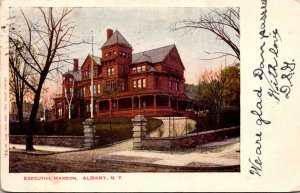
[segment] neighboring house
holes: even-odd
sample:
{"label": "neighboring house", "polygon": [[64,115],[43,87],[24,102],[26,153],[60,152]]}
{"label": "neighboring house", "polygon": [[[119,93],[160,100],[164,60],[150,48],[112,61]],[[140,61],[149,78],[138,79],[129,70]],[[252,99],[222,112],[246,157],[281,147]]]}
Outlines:
{"label": "neighboring house", "polygon": [[[181,114],[186,113],[186,105],[188,98],[184,92],[185,79],[184,74],[185,69],[177,49],[175,45],[170,45],[138,53],[132,54],[133,48],[117,29],[114,33],[112,29],[107,29],[107,40],[101,48],[102,54],[102,58],[95,56],[88,55],[79,70],[78,59],[74,59],[74,66],[73,71],[66,72],[63,76],[63,84],[67,91],[68,97],[74,91],[74,96],[71,107],[72,111],[72,118],[85,118],[90,116],[91,106],[91,90],[93,91],[94,105],[94,117],[131,117],[140,114],[151,116]],[[57,96],[53,108],[53,119],[68,117],[68,107],[63,91],[63,95]],[[91,65],[93,59],[93,86],[91,89]],[[74,78],[75,80],[74,89],[72,87]]]}
{"label": "neighboring house", "polygon": [[[18,116],[18,112],[16,102],[15,103],[14,101],[10,103],[10,112],[9,110],[10,120],[12,122],[18,122],[19,120]],[[44,118],[44,116],[47,121],[50,117],[50,111],[48,110],[43,110],[42,104],[40,104],[39,107],[36,119],[39,120],[43,121]],[[28,102],[24,102],[23,105],[23,117],[25,121],[28,120],[29,120],[30,115],[33,104]]]}

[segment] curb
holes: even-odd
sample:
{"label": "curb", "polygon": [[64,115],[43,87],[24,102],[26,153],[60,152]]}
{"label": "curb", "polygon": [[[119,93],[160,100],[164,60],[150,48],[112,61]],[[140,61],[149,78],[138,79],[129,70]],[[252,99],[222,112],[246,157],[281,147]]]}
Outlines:
{"label": "curb", "polygon": [[240,165],[220,166],[181,166],[165,165],[152,163],[148,163],[135,161],[130,161],[111,159],[101,158],[95,159],[95,158],[93,159],[97,162],[105,161],[103,162],[113,162],[117,163],[141,166],[148,166],[152,167],[163,168],[168,169],[168,168],[172,169],[176,169],[180,172],[184,171],[189,172],[240,172]]}

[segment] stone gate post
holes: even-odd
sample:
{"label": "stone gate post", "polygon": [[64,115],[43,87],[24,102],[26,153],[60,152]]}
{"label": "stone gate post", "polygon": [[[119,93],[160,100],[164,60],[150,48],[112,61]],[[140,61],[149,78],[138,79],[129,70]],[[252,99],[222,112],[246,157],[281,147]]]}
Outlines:
{"label": "stone gate post", "polygon": [[142,149],[141,143],[143,138],[146,137],[146,121],[147,121],[144,115],[137,115],[132,119],[133,125],[133,149],[136,150]]}
{"label": "stone gate post", "polygon": [[90,149],[94,147],[95,145],[95,126],[93,120],[94,119],[86,119],[84,123],[83,121],[84,129],[84,149]]}

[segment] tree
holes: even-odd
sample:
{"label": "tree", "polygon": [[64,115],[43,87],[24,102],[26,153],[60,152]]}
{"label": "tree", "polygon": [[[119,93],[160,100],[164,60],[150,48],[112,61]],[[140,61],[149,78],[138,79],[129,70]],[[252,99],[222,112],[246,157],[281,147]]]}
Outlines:
{"label": "tree", "polygon": [[198,85],[198,99],[201,104],[206,104],[205,108],[211,110],[215,118],[217,126],[219,125],[219,121],[221,113],[225,108],[239,108],[240,87],[239,85],[240,81],[239,72],[239,64],[235,64],[234,66],[225,67],[224,69],[220,68],[219,71],[213,71],[209,72],[207,71],[200,77]]}
{"label": "tree", "polygon": [[38,8],[38,14],[35,15],[35,18],[31,18],[20,8],[21,17],[24,22],[24,26],[18,24],[23,23],[21,22],[11,24],[9,37],[11,41],[16,47],[20,41],[24,47],[24,52],[18,52],[25,64],[36,78],[38,80],[34,83],[31,82],[19,72],[18,66],[12,65],[11,68],[17,75],[34,94],[33,105],[29,119],[29,127],[27,128],[26,143],[26,150],[34,150],[33,145],[33,134],[36,124],[36,118],[38,111],[42,88],[49,73],[53,70],[58,70],[60,64],[68,60],[67,56],[69,47],[80,43],[76,43],[72,42],[73,32],[75,27],[73,23],[70,21],[72,17],[72,9],[64,8],[54,10],[53,8]]}
{"label": "tree", "polygon": [[198,29],[208,31],[216,36],[216,38],[224,42],[234,53],[230,53],[225,51],[220,51],[211,53],[207,52],[205,53],[212,54],[218,54],[217,57],[210,59],[215,59],[223,57],[230,56],[234,57],[240,60],[240,52],[239,45],[237,42],[240,36],[239,13],[239,8],[226,8],[224,9],[212,9],[210,13],[200,16],[199,20],[186,20],[175,22],[171,28],[172,31],[183,30],[187,32],[192,32]]}
{"label": "tree", "polygon": [[67,102],[68,108],[68,118],[71,119],[71,109],[72,101],[74,94],[74,88],[75,82],[75,78],[73,78],[75,77],[71,78],[71,80],[69,84],[71,85],[71,86],[67,88],[65,85],[66,84],[62,84],[64,92],[64,95]]}
{"label": "tree", "polygon": [[[23,108],[24,100],[26,96],[29,92],[30,91],[26,85],[24,81],[21,80],[17,73],[11,67],[9,71],[10,75],[9,83],[10,87],[10,94],[12,95],[13,101],[15,101],[18,113],[18,115],[19,127],[22,128],[23,126],[24,119],[23,112]],[[15,66],[18,71],[19,75],[20,73],[26,80],[30,76],[30,72],[20,56],[19,52],[22,52],[23,49],[21,43],[16,41],[16,42],[15,46],[10,40],[9,45],[9,65],[10,67]]]}
{"label": "tree", "polygon": [[46,82],[43,87],[42,90],[41,94],[40,103],[43,107],[43,121],[46,121],[47,119],[47,112],[45,111],[50,110],[51,110],[52,107],[54,103],[54,100],[53,99],[55,91],[51,89],[49,89],[50,87],[46,84],[49,82]]}

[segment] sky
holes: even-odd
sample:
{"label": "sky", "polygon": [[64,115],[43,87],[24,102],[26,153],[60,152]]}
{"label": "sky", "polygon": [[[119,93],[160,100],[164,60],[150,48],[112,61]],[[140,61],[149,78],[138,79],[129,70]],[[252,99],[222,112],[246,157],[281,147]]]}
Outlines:
{"label": "sky", "polygon": [[[234,59],[229,57],[215,60],[201,60],[214,57],[204,52],[215,52],[220,51],[227,52],[231,52],[229,48],[226,44],[219,40],[210,32],[202,30],[197,30],[192,33],[186,33],[182,31],[171,32],[171,25],[175,22],[185,20],[197,20],[201,14],[209,13],[209,9],[203,8],[159,8],[151,7],[119,8],[113,7],[111,8],[74,8],[72,19],[76,25],[74,33],[80,39],[91,40],[92,34],[94,41],[94,55],[102,57],[100,47],[106,40],[106,29],[110,28],[114,30],[118,30],[133,47],[133,53],[136,53],[173,44],[175,44],[185,67],[185,73],[186,83],[192,83],[196,84],[201,74],[206,70],[214,70],[226,64],[232,63]],[[72,48],[71,58],[78,58],[80,66],[88,54],[92,52],[92,46],[88,44],[82,44]],[[26,8],[25,13],[32,17],[36,17],[37,12]],[[72,65],[66,63],[65,70],[72,69]]]}

